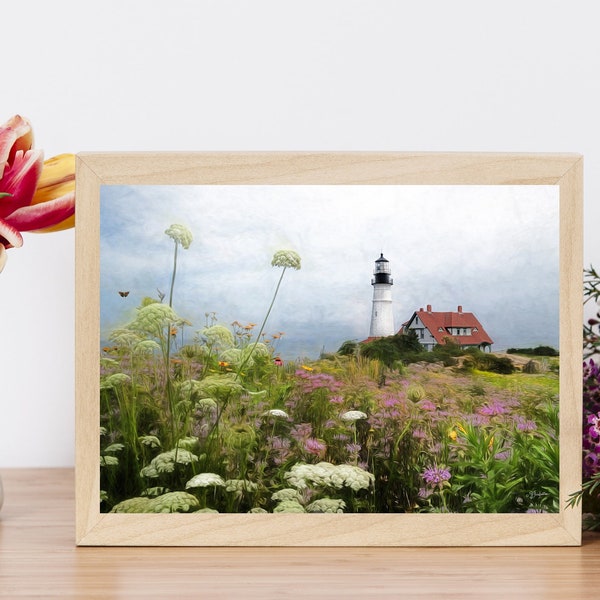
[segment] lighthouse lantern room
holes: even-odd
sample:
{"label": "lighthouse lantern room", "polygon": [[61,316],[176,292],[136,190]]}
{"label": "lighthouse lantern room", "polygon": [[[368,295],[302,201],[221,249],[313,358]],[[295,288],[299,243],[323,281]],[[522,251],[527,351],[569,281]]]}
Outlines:
{"label": "lighthouse lantern room", "polygon": [[381,253],[380,257],[375,262],[375,266],[371,283],[373,287],[373,296],[371,321],[369,337],[382,337],[394,335],[395,331],[394,326],[391,287],[393,283],[389,261]]}

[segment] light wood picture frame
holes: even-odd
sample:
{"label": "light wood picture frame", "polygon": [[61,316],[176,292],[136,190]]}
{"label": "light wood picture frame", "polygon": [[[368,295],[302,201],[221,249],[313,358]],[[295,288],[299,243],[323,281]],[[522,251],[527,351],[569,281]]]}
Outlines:
{"label": "light wood picture frame", "polygon": [[[117,153],[81,153],[77,156],[76,289],[76,544],[84,546],[508,546],[580,545],[581,541],[581,507],[567,507],[569,496],[581,488],[582,383],[582,283],[583,157],[573,154],[338,152]],[[509,188],[526,202],[529,191],[544,188],[557,198],[557,306],[560,360],[559,376],[558,505],[556,512],[480,512],[466,513],[444,512],[440,503],[438,512],[349,512],[329,514],[250,514],[246,511],[214,514],[207,512],[152,514],[143,512],[113,513],[101,512],[101,457],[100,362],[103,355],[101,330],[101,199],[108,186],[197,186],[208,190],[241,188],[256,189],[277,186],[278,190],[300,186],[308,189],[320,186],[343,189],[410,188]],[[330,231],[334,237],[342,225],[333,223]],[[376,247],[373,258],[383,254],[385,248]],[[520,215],[515,213],[513,223],[518,231]],[[139,248],[139,260],[144,260],[145,248]],[[119,246],[119,238],[111,237],[110,244]],[[442,492],[443,481],[439,482],[434,493]],[[132,221],[141,206],[131,209]],[[355,206],[349,200],[348,212]],[[287,201],[284,192],[279,202]],[[118,444],[113,455],[118,459]]]}

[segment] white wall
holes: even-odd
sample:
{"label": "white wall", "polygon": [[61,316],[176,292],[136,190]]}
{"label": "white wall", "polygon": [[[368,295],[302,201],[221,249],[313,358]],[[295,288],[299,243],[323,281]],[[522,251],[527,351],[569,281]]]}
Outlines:
{"label": "white wall", "polygon": [[[600,42],[595,0],[507,0],[499,1],[301,0],[213,0],[106,0],[100,1],[55,0],[51,2],[12,2],[2,5],[2,42],[3,54],[0,122],[19,112],[33,121],[37,142],[49,156],[62,152],[126,150],[413,150],[577,152],[585,156],[586,229],[585,262],[600,265],[600,237],[593,235],[600,221]],[[0,279],[0,466],[60,466],[74,464],[73,312],[73,231],[41,237],[28,235],[23,249],[9,251],[9,261]]]}

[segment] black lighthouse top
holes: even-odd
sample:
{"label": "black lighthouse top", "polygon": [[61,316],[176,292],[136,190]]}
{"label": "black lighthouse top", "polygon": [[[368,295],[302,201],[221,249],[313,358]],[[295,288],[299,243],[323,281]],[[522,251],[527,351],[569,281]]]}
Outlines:
{"label": "black lighthouse top", "polygon": [[393,280],[391,276],[391,272],[388,260],[381,253],[380,257],[375,262],[375,268],[373,272],[374,276],[371,281],[371,285],[380,284],[384,284],[393,285]]}

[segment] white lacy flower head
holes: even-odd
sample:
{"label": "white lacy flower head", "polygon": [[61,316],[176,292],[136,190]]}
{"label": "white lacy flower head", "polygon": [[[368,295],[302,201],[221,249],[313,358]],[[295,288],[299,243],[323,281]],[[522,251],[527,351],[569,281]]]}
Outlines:
{"label": "white lacy flower head", "polygon": [[160,335],[165,327],[179,321],[179,317],[175,313],[172,308],[167,305],[158,303],[154,303],[141,308],[138,312],[135,320],[129,326],[132,330],[145,332],[157,337]]}
{"label": "white lacy flower head", "polygon": [[301,497],[299,493],[296,489],[290,488],[285,488],[272,494],[271,499],[278,502],[285,501],[293,500],[297,502],[300,501]]}
{"label": "white lacy flower head", "polygon": [[355,421],[363,419],[367,419],[367,414],[361,411],[355,410],[351,410],[346,412],[341,415],[341,419],[345,421]]}
{"label": "white lacy flower head", "polygon": [[288,268],[292,268],[298,271],[301,267],[301,259],[298,253],[294,251],[290,250],[278,250],[273,256],[271,264],[273,266]]}
{"label": "white lacy flower head", "polygon": [[220,361],[227,364],[237,368],[242,362],[242,350],[238,348],[229,348],[220,353],[219,358]]}
{"label": "white lacy flower head", "polygon": [[235,342],[232,332],[225,326],[217,324],[205,328],[201,331],[201,335],[206,339],[209,345],[218,345],[224,349],[233,347]]}
{"label": "white lacy flower head", "polygon": [[306,507],[307,512],[312,513],[343,513],[346,506],[345,502],[341,499],[323,498],[314,501]]}
{"label": "white lacy flower head", "polygon": [[182,464],[188,464],[198,461],[198,457],[189,451],[181,448],[167,451],[160,454],[153,458],[149,465],[141,469],[140,473],[141,477],[156,478],[162,473],[169,473],[174,471],[175,467],[175,463]]}
{"label": "white lacy flower head", "polygon": [[168,236],[172,238],[175,242],[181,244],[184,249],[188,249],[193,239],[192,233],[188,228],[183,225],[179,224],[172,224],[165,232]]}
{"label": "white lacy flower head", "polygon": [[199,410],[203,412],[209,412],[216,411],[218,407],[216,401],[212,398],[206,397],[208,398],[202,398],[196,402],[195,407]]}
{"label": "white lacy flower head", "polygon": [[177,491],[175,492],[169,492],[151,500],[145,512],[164,513],[187,512],[198,507],[199,503],[198,499],[192,495],[182,491]]}
{"label": "white lacy flower head", "polygon": [[160,351],[160,345],[156,341],[152,340],[142,340],[136,344],[133,351],[137,355],[150,355],[156,352]]}
{"label": "white lacy flower head", "polygon": [[213,473],[208,472],[204,473],[201,473],[195,476],[186,483],[186,489],[198,487],[225,486],[225,482],[220,475]]}
{"label": "white lacy flower head", "polygon": [[271,417],[287,419],[289,418],[287,413],[285,411],[278,409],[271,409],[264,413],[264,416],[271,416]]}
{"label": "white lacy flower head", "polygon": [[274,508],[273,513],[305,513],[306,511],[302,505],[298,501],[294,500],[286,500],[281,502]]}
{"label": "white lacy flower head", "polygon": [[344,487],[348,487],[356,491],[363,489],[368,489],[374,480],[374,476],[370,473],[357,466],[345,464],[339,465],[335,465],[325,462],[321,462],[316,464],[297,464],[293,466],[289,472],[285,473],[284,477],[290,484],[299,489],[304,489],[308,487],[331,487],[337,489]]}
{"label": "white lacy flower head", "polygon": [[103,382],[103,387],[119,387],[126,384],[130,382],[131,379],[129,375],[122,373],[116,373],[107,377]]}

